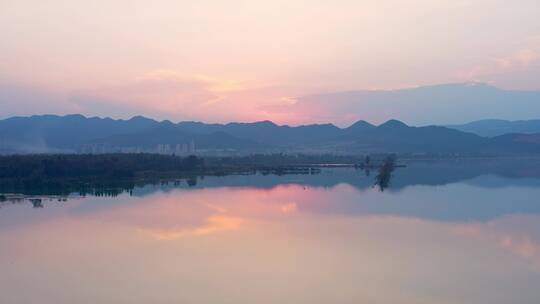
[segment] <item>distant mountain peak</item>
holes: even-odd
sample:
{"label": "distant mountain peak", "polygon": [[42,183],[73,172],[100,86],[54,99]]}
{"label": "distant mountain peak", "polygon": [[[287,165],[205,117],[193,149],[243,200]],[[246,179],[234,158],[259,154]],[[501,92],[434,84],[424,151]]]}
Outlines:
{"label": "distant mountain peak", "polygon": [[87,118],[83,115],[81,114],[68,114],[63,117],[67,118],[82,119],[83,119]]}
{"label": "distant mountain peak", "polygon": [[347,129],[362,129],[371,128],[375,127],[375,126],[364,120],[359,120],[348,127]]}
{"label": "distant mountain peak", "polygon": [[[160,122],[140,117],[135,117],[129,120],[73,116],[39,116],[0,120],[0,153],[27,153],[93,151],[103,152],[128,151],[157,152],[159,145],[183,145],[192,142],[205,153],[249,153],[285,151],[292,152],[309,150],[315,153],[327,153],[331,151],[356,154],[363,153],[393,152],[400,153],[471,153],[540,153],[540,135],[512,134],[496,138],[483,137],[470,133],[436,126],[416,127],[409,127],[401,121],[392,119],[376,127],[364,121],[359,121],[344,130],[331,124],[315,124],[299,126],[276,126],[272,121],[263,121],[248,123],[211,124],[187,122],[175,124],[167,120]],[[502,127],[492,121],[481,125],[479,130],[483,129],[496,135],[503,133],[540,133],[540,120],[507,122]]]}
{"label": "distant mountain peak", "polygon": [[146,116],[136,115],[138,116],[134,116],[128,120],[126,121],[132,122],[149,123],[156,123],[157,121],[153,119],[145,117]]}
{"label": "distant mountain peak", "polygon": [[274,126],[278,126],[275,123],[269,120],[262,120],[264,121],[259,121],[252,123],[257,125]]}
{"label": "distant mountain peak", "polygon": [[169,120],[164,120],[160,122],[160,125],[165,126],[174,126],[175,124]]}
{"label": "distant mountain peak", "polygon": [[150,118],[147,118],[141,115],[138,115],[134,116],[128,120],[146,120]]}
{"label": "distant mountain peak", "polygon": [[377,127],[382,128],[397,128],[408,127],[408,125],[399,120],[391,119],[382,124]]}
{"label": "distant mountain peak", "polygon": [[483,136],[492,137],[506,134],[517,133],[527,134],[540,133],[540,119],[526,120],[517,120],[513,121],[498,119],[486,119],[475,121],[460,125],[449,125],[446,127],[466,132],[474,133]]}

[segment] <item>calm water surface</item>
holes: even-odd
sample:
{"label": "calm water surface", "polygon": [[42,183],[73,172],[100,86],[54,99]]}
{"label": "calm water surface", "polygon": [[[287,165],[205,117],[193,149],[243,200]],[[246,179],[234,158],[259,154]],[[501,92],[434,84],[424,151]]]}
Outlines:
{"label": "calm water surface", "polygon": [[43,208],[33,208],[31,202],[5,202],[0,204],[0,303],[369,303],[540,303],[540,165],[505,166],[494,164],[474,166],[455,162],[447,165],[413,164],[396,172],[391,187],[382,192],[372,186],[373,177],[352,169],[327,169],[318,175],[205,177],[195,187],[167,185],[142,187],[116,197],[73,197],[64,202],[43,200]]}

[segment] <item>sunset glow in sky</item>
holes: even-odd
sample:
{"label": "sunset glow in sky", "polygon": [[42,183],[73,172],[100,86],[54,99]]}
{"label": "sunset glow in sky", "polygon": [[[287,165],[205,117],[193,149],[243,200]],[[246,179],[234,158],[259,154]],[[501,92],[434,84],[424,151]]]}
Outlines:
{"label": "sunset glow in sky", "polygon": [[[277,0],[267,1],[183,0],[159,1],[125,0],[68,1],[58,0],[0,0],[0,117],[49,113],[58,114],[75,113],[122,118],[140,115],[173,120],[200,120],[212,122],[270,120],[290,124],[320,122],[308,112],[302,114],[276,109],[293,104],[302,96],[341,91],[373,89],[394,89],[444,83],[479,81],[508,89],[540,90],[540,2],[536,0],[509,1],[505,0]],[[370,110],[357,117],[370,120]]]}

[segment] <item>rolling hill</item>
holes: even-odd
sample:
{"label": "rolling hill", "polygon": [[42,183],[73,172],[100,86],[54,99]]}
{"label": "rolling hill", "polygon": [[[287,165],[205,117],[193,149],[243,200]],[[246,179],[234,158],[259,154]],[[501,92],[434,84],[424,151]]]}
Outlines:
{"label": "rolling hill", "polygon": [[489,119],[485,120],[481,120],[459,125],[448,125],[446,127],[466,132],[469,132],[477,134],[481,136],[492,137],[513,133],[518,133],[529,134],[540,133],[540,120],[526,120],[512,121],[496,119]]}
{"label": "rolling hill", "polygon": [[0,150],[4,153],[44,153],[88,151],[88,147],[100,146],[102,151],[124,151],[155,152],[159,145],[175,145],[193,142],[199,151],[211,152],[221,150],[233,151],[237,153],[277,152],[330,153],[350,154],[387,152],[406,153],[540,153],[540,134],[510,134],[490,138],[467,132],[440,126],[413,127],[397,120],[391,120],[376,126],[361,120],[344,129],[331,124],[317,124],[298,126],[277,125],[269,121],[248,123],[208,124],[200,122],[187,122],[173,123],[169,121],[158,121],[139,116],[126,120],[93,117],[87,118],[81,115],[70,115],[64,116],[45,115],[41,116],[19,117],[0,120]]}

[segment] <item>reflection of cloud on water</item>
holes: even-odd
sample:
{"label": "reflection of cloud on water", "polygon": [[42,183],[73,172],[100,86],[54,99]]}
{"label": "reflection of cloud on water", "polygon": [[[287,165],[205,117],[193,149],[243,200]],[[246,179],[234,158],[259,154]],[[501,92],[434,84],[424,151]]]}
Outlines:
{"label": "reflection of cloud on water", "polygon": [[215,205],[216,204],[207,203],[206,206],[211,209],[217,212],[222,213],[226,213],[228,210],[225,208]]}
{"label": "reflection of cloud on water", "polygon": [[512,237],[507,236],[500,239],[498,244],[502,247],[508,249],[513,252],[519,255],[524,257],[534,259],[536,262],[540,262],[540,244],[536,243],[528,237],[524,237],[520,239],[512,239]]}
{"label": "reflection of cloud on water", "polygon": [[292,202],[294,203],[289,203],[285,204],[280,207],[280,211],[285,214],[288,214],[296,212],[298,208],[296,203]]}
{"label": "reflection of cloud on water", "polygon": [[239,228],[243,221],[241,218],[217,215],[214,215],[207,218],[205,223],[197,227],[174,230],[175,229],[162,230],[156,229],[154,230],[141,228],[139,231],[152,237],[158,240],[172,240],[192,236],[199,236],[217,233],[231,230],[235,230]]}
{"label": "reflection of cloud on water", "polygon": [[[296,214],[300,211],[301,205],[308,198],[317,195],[303,190],[299,185],[282,185],[271,190],[254,188],[212,188],[187,191],[179,189],[171,192],[158,192],[150,196],[125,198],[127,203],[111,203],[110,199],[102,200],[91,196],[84,204],[90,207],[81,209],[76,206],[78,212],[70,212],[70,216],[86,220],[132,228],[135,232],[144,234],[155,239],[168,240],[192,236],[199,236],[245,228],[243,224],[270,221],[285,216]],[[291,201],[291,196],[296,197],[302,195],[300,200]]]}
{"label": "reflection of cloud on water", "polygon": [[159,193],[139,199],[133,204],[119,205],[106,209],[100,209],[98,213],[91,214],[87,213],[86,216],[100,220],[133,227],[137,231],[159,240],[170,240],[237,230],[243,227],[245,223],[271,220],[286,215],[296,214],[302,206],[298,205],[305,200],[291,201],[291,197],[301,195],[311,197],[315,194],[306,193],[300,186],[283,185],[275,188],[270,191],[253,188],[218,188],[190,191],[175,191],[168,193]]}
{"label": "reflection of cloud on water", "polygon": [[531,216],[521,215],[519,216],[507,216],[496,219],[486,223],[473,223],[460,225],[456,227],[455,232],[461,235],[484,242],[490,243],[513,254],[530,261],[539,272],[540,270],[540,216]]}

